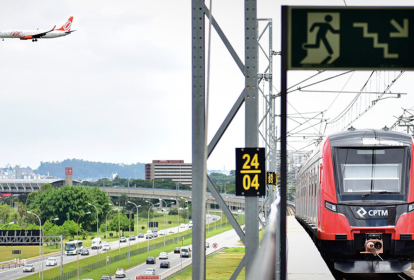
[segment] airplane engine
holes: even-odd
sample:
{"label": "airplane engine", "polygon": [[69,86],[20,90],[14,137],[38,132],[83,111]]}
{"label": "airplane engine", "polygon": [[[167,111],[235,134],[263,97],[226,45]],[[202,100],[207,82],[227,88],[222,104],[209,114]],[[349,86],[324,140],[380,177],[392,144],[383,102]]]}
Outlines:
{"label": "airplane engine", "polygon": [[24,40],[33,39],[33,36],[31,35],[25,35],[24,37],[20,38],[20,40]]}

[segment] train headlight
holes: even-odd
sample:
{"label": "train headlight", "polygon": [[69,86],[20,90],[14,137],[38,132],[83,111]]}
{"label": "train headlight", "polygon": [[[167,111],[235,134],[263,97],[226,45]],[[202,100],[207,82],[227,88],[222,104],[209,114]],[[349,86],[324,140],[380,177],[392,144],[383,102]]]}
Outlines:
{"label": "train headlight", "polygon": [[408,212],[414,211],[414,203],[410,204],[408,206]]}
{"label": "train headlight", "polygon": [[[333,212],[337,212],[337,206],[335,204],[325,201],[325,207],[329,210]],[[413,205],[413,211],[414,209],[414,203]]]}

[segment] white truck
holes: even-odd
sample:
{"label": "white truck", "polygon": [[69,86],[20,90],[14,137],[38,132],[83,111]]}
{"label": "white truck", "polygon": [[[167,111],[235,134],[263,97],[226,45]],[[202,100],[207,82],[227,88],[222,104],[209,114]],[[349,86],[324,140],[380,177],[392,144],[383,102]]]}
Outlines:
{"label": "white truck", "polygon": [[97,237],[98,238],[94,238],[92,241],[92,249],[102,249],[102,242],[101,238]]}

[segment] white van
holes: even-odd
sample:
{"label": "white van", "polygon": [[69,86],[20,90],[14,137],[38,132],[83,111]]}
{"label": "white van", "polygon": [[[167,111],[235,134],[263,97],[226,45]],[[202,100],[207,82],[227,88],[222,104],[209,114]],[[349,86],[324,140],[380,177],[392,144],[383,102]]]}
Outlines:
{"label": "white van", "polygon": [[98,238],[94,238],[92,241],[92,249],[102,249],[102,242],[101,238],[97,237]]}
{"label": "white van", "polygon": [[193,221],[190,221],[189,224],[189,225],[190,230],[193,226]]}

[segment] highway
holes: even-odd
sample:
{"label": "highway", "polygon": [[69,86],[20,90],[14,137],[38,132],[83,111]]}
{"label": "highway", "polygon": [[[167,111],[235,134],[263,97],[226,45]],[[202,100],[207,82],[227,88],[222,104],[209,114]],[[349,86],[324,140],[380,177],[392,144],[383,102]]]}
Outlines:
{"label": "highway", "polygon": [[[21,278],[30,274],[39,274],[39,257],[37,257],[27,260],[27,264],[33,264],[35,267],[35,272],[28,273],[28,272],[23,273],[22,267],[0,270],[0,279],[8,279],[12,280]],[[45,270],[50,269],[56,267],[56,266],[46,266],[46,261],[48,257],[53,257],[57,258],[57,265],[59,267],[61,263],[60,252],[58,253],[53,253],[43,257],[43,269]],[[148,239],[140,238],[134,241],[130,241],[130,246],[132,250],[136,249],[137,245],[137,241],[140,243],[139,247],[147,246]],[[128,242],[124,243],[119,243],[118,241],[114,241],[109,243],[111,247],[112,251],[118,250],[119,246],[122,248],[128,246]],[[77,261],[77,256],[73,255],[67,256],[64,251],[63,258],[63,265],[71,262]],[[97,250],[91,250],[89,247],[90,251],[90,256],[83,256],[79,255],[79,262],[81,263],[82,259],[92,256],[97,256]],[[174,233],[178,233],[178,227],[174,227],[172,228],[168,228],[167,230],[168,236],[170,231]],[[99,260],[103,260],[106,256],[106,252],[102,252],[102,250],[99,250]],[[213,219],[214,215],[207,215],[207,223],[214,223]],[[188,230],[188,225],[186,225],[186,228],[180,228],[180,233]],[[164,238],[159,236],[156,240],[160,241]],[[221,216],[214,216],[219,220]],[[150,244],[154,241],[149,239]],[[157,258],[158,269],[159,267],[159,262]],[[159,230],[164,230],[160,228]]]}

